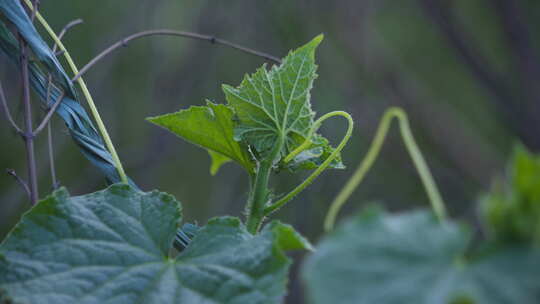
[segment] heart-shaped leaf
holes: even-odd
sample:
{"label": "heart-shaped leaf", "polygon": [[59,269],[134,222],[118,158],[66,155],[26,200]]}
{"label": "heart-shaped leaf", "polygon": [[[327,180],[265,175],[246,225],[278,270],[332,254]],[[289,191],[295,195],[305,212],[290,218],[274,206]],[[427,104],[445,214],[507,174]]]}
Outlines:
{"label": "heart-shaped leaf", "polygon": [[238,219],[229,217],[213,219],[205,226],[195,232],[195,236],[186,249],[174,258],[169,256],[169,250],[180,220],[180,205],[172,196],[158,192],[143,193],[125,185],[114,185],[106,190],[79,197],[69,197],[65,190],[59,190],[30,210],[0,246],[0,294],[3,299],[19,303],[234,303],[279,303],[284,295],[290,261],[284,254],[284,250],[309,248],[309,244],[289,226],[276,222],[269,224],[257,235],[249,234]]}
{"label": "heart-shaped leaf", "polygon": [[303,278],[307,284],[309,297],[313,303],[354,304],[370,303],[387,304],[415,303],[419,304],[446,303],[466,303],[493,304],[514,303],[527,304],[540,303],[540,254],[535,250],[511,245],[493,248],[471,255],[466,251],[472,236],[469,231],[451,222],[439,223],[429,211],[412,212],[400,215],[386,215],[378,210],[372,209],[346,222],[324,239],[303,267]]}

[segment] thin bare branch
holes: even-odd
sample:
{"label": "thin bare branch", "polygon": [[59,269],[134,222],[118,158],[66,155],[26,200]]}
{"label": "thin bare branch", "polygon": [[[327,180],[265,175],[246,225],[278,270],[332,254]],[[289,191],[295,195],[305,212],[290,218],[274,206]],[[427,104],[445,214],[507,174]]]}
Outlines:
{"label": "thin bare branch", "polygon": [[52,190],[57,190],[60,184],[57,179],[56,171],[55,167],[54,150],[51,126],[51,122],[47,124],[47,128],[48,146],[47,144],[48,151],[50,170],[51,177],[52,183]]}
{"label": "thin bare branch", "polygon": [[[61,31],[57,37],[61,40],[70,29],[75,26],[83,23],[83,19],[75,19],[66,24]],[[48,84],[47,91],[46,104],[49,105],[52,81],[52,76],[50,73],[48,76]],[[56,51],[58,47],[57,43],[54,43],[52,50],[52,51],[56,56]],[[61,50],[60,55],[64,52],[62,51]]]}
{"label": "thin bare branch", "polygon": [[56,102],[54,104],[49,110],[38,127],[34,130],[33,135],[34,137],[38,135],[45,127],[52,117],[58,107],[62,101],[62,100],[65,95],[64,91],[58,98]]}
{"label": "thin bare branch", "polygon": [[[34,132],[35,137],[39,132],[40,134],[42,128],[46,125],[47,127],[47,142],[49,163],[52,183],[52,190],[56,190],[59,186],[57,179],[54,155],[53,139],[50,120],[53,114],[61,102],[65,94],[63,92],[62,94],[55,103],[50,109],[44,118],[40,125]],[[59,34],[60,41],[70,29],[75,26],[83,23],[83,19],[75,19],[65,25]],[[48,76],[48,84],[47,91],[46,104],[49,105],[50,104],[50,100],[52,84],[52,76],[50,73]],[[58,47],[57,43],[54,43],[52,50],[55,54]],[[63,51],[59,52],[63,54]]]}
{"label": "thin bare branch", "polygon": [[[61,31],[57,37],[61,40],[70,29],[75,26],[83,23],[83,19],[75,19],[66,24]],[[50,73],[48,76],[48,82],[47,93],[46,104],[49,105],[52,81],[52,76]],[[53,54],[54,52],[56,56],[63,54],[63,51],[59,52],[61,54],[56,55],[56,51],[58,47],[57,43],[54,43],[52,50]]]}
{"label": "thin bare branch", "polygon": [[17,175],[14,169],[6,169],[6,173],[14,178],[21,186],[24,190],[26,194],[27,194],[29,198],[31,197],[30,190],[27,184],[22,178]]}
{"label": "thin bare branch", "polygon": [[28,47],[23,38],[19,35],[21,54],[21,76],[23,84],[22,87],[23,92],[22,97],[23,97],[22,102],[24,106],[24,111],[25,129],[23,134],[23,138],[25,143],[27,157],[28,173],[30,196],[30,203],[33,205],[37,204],[39,196],[37,178],[37,170],[34,146],[34,137],[32,131],[33,128],[32,123],[32,110],[30,96],[29,70],[28,51]]}
{"label": "thin bare branch", "polygon": [[35,0],[31,1],[33,2],[33,8],[31,12],[31,18],[32,22],[33,22],[36,16],[36,12],[38,11],[40,3],[40,0]]}
{"label": "thin bare branch", "polygon": [[171,30],[167,29],[160,29],[156,30],[150,30],[136,33],[118,41],[100,53],[82,68],[76,76],[71,81],[75,81],[83,75],[93,66],[102,59],[117,49],[122,47],[126,47],[130,41],[149,36],[154,36],[158,35],[163,36],[175,36],[207,41],[213,44],[218,44],[230,47],[236,49],[245,53],[260,57],[278,64],[282,62],[280,59],[274,56],[255,50],[243,46],[212,36],[189,32]]}
{"label": "thin bare branch", "polygon": [[[70,29],[75,26],[81,24],[85,22],[83,20],[79,18],[71,21],[65,25],[57,37],[61,40]],[[53,52],[54,54],[59,46],[55,43],[52,50]]]}
{"label": "thin bare branch", "polygon": [[24,134],[20,127],[16,124],[11,115],[9,109],[5,95],[2,85],[0,80],[0,101],[2,104],[3,109],[5,113],[6,117],[13,128],[19,135],[20,135]]}

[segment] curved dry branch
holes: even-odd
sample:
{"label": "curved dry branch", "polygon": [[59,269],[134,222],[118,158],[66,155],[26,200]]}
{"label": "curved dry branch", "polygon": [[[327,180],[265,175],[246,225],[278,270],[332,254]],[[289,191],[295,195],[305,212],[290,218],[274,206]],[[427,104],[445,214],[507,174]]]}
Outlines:
{"label": "curved dry branch", "polygon": [[78,74],[73,77],[72,81],[75,81],[88,71],[92,67],[102,59],[117,49],[122,47],[126,47],[129,42],[141,38],[151,36],[174,36],[206,41],[207,41],[213,44],[220,44],[243,52],[249,54],[260,57],[278,64],[282,62],[280,59],[269,54],[248,48],[210,35],[206,35],[190,32],[170,30],[171,29],[159,29],[155,30],[149,30],[136,33],[126,37],[118,41],[107,48],[95,57],[82,68],[81,69]]}

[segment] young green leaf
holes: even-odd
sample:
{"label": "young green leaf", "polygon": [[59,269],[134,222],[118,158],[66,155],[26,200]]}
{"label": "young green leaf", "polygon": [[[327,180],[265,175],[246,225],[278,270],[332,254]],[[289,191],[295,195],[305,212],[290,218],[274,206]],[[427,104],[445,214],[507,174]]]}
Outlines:
{"label": "young green leaf", "polygon": [[421,211],[398,215],[387,215],[379,210],[369,210],[345,223],[323,240],[313,255],[308,258],[303,268],[303,279],[307,284],[309,297],[313,303],[356,304],[369,303],[388,304],[415,303],[419,304],[444,303],[461,303],[492,304],[514,303],[529,304],[537,303],[540,298],[540,252],[525,248],[509,246],[493,248],[471,257],[466,256],[467,248],[471,240],[471,232],[451,222],[439,223],[430,211]]}
{"label": "young green leaf", "polygon": [[193,106],[187,109],[178,112],[155,117],[147,118],[147,120],[172,132],[190,142],[200,146],[208,150],[212,159],[211,172],[214,175],[222,165],[230,160],[236,161],[250,173],[254,172],[254,162],[249,154],[247,147],[241,143],[233,140],[234,128],[233,113],[231,109],[225,105],[212,103],[208,101],[206,106]]}
{"label": "young green leaf", "polygon": [[[315,113],[311,110],[310,91],[316,78],[315,50],[324,37],[319,35],[309,43],[292,52],[283,59],[283,63],[279,66],[274,66],[269,70],[264,66],[258,69],[254,74],[245,76],[239,87],[235,88],[228,85],[222,85],[229,105],[233,108],[238,120],[238,125],[235,129],[235,138],[244,141],[254,148],[261,160],[268,157],[273,147],[283,142],[283,146],[280,152],[280,159],[288,154],[305,141],[310,130],[313,126]],[[312,147],[321,147],[324,152],[328,147],[328,143],[319,136],[314,136]],[[329,155],[325,153],[319,153],[319,155],[311,159],[315,163],[320,163],[325,160],[313,160]],[[342,164],[336,164],[337,168]]]}
{"label": "young green leaf", "polygon": [[484,219],[486,225],[493,237],[499,240],[530,243],[540,246],[540,156],[531,153],[521,146],[517,146],[514,150],[514,154],[509,167],[509,171],[510,175],[508,180],[500,180],[494,184],[492,191],[484,196],[482,203]]}
{"label": "young green leaf", "polygon": [[[293,171],[301,169],[310,170],[318,168],[330,155],[334,150],[329,144],[327,139],[319,135],[315,135],[313,142],[319,143],[317,145],[313,145],[312,148],[307,149],[301,152],[297,155],[289,162],[285,164],[279,164],[282,166]],[[346,169],[343,163],[340,155],[338,155],[331,163],[329,167],[336,169]]]}
{"label": "young green leaf", "polygon": [[133,189],[126,185],[114,185],[106,190],[79,197],[69,197],[65,190],[59,190],[28,212],[0,246],[0,302],[10,300],[17,303],[184,303],[279,303],[284,296],[290,260],[286,257],[284,250],[309,248],[309,244],[289,226],[276,222],[269,224],[256,236],[249,234],[238,219],[229,217],[214,219],[195,233],[195,237],[184,251],[175,258],[169,257],[168,253],[180,219],[180,205],[172,196],[157,191],[145,193]]}
{"label": "young green leaf", "polygon": [[211,175],[216,175],[220,168],[225,164],[233,160],[230,159],[230,158],[224,155],[214,151],[210,150],[208,150],[209,156],[210,154],[211,162],[210,171]]}

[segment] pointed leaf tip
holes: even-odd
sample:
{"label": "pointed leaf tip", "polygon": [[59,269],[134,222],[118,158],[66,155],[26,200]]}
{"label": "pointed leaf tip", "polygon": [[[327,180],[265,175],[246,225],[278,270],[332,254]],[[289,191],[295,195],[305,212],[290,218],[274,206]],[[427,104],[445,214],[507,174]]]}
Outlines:
{"label": "pointed leaf tip", "polygon": [[316,48],[324,39],[324,35],[325,34],[321,33],[311,40],[308,44],[313,44]]}
{"label": "pointed leaf tip", "polygon": [[315,250],[311,243],[290,225],[281,223],[280,221],[274,221],[265,227],[265,230],[271,230],[277,242],[282,250],[286,251],[295,250],[306,250],[313,251]]}

